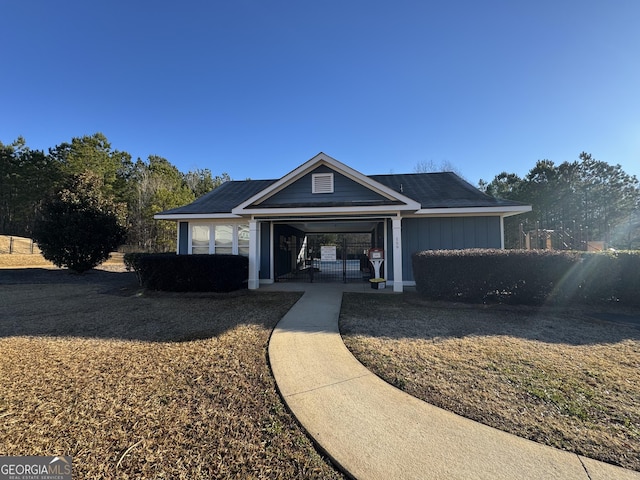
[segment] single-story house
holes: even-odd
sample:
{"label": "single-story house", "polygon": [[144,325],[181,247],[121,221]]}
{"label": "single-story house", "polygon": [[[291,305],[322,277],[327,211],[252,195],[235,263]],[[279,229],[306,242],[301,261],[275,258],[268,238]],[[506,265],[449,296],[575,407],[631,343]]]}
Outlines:
{"label": "single-story house", "polygon": [[[229,181],[188,205],[156,214],[155,219],[175,221],[177,225],[177,254],[208,254],[221,253],[246,255],[249,259],[248,289],[257,289],[261,284],[300,278],[307,274],[316,281],[328,278],[347,280],[357,277],[362,281],[362,272],[369,270],[369,276],[378,275],[400,293],[405,285],[414,285],[411,256],[414,252],[433,249],[504,248],[503,218],[532,210],[529,205],[490,197],[451,172],[404,174],[365,175],[323,153],[320,153],[279,179],[263,180]],[[366,256],[370,248],[375,248],[376,254],[384,259],[373,274]]]}

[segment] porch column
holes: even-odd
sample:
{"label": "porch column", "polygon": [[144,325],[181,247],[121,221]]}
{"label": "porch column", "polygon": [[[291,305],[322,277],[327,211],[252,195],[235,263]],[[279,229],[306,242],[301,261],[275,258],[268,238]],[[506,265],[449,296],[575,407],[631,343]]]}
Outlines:
{"label": "porch column", "polygon": [[176,236],[176,254],[179,255],[180,253],[180,243],[181,245],[180,238],[181,222],[177,220],[176,225],[177,223],[176,228],[177,231]]}
{"label": "porch column", "polygon": [[259,289],[259,233],[258,222],[252,218],[249,222],[249,261],[248,284],[248,289]]}
{"label": "porch column", "polygon": [[393,292],[403,292],[402,246],[401,216],[392,218],[392,235],[393,243],[392,247],[393,255]]}

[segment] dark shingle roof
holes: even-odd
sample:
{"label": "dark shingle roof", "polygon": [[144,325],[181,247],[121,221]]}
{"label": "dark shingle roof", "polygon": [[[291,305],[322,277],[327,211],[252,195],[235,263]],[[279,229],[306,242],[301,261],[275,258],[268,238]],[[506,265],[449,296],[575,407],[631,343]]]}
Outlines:
{"label": "dark shingle roof", "polygon": [[248,180],[244,181],[227,181],[217,188],[199,198],[192,203],[188,205],[162,212],[162,214],[201,214],[230,213],[233,208],[250,198],[254,195],[266,188],[278,180]]}
{"label": "dark shingle roof", "polygon": [[450,172],[434,173],[404,174],[374,175],[368,177],[378,182],[420,203],[423,209],[434,208],[494,207],[524,205],[521,203],[492,197],[482,192],[455,174]]}
{"label": "dark shingle roof", "polygon": [[[437,173],[372,175],[369,178],[395,191],[420,203],[423,209],[434,208],[495,207],[524,205],[523,203],[494,198],[482,192],[453,173],[447,172]],[[247,180],[226,182],[219,187],[199,198],[189,205],[162,212],[162,214],[219,214],[230,213],[232,209],[268,187],[278,180]]]}

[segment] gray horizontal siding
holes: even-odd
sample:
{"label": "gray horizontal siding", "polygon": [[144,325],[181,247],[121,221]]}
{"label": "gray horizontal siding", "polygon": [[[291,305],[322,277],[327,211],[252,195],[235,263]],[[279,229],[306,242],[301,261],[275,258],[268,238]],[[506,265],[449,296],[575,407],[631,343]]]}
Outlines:
{"label": "gray horizontal siding", "polygon": [[[260,204],[261,207],[265,207],[296,204],[320,204],[325,202],[329,204],[357,202],[384,202],[388,201],[386,198],[326,166],[321,166],[307,174]],[[312,194],[312,174],[316,173],[334,173],[334,193],[328,194]]]}
{"label": "gray horizontal siding", "polygon": [[402,220],[403,275],[405,280],[414,280],[413,275],[411,257],[413,253],[426,250],[485,248],[501,248],[500,218],[495,216],[490,217],[448,217],[426,218],[408,218]]}

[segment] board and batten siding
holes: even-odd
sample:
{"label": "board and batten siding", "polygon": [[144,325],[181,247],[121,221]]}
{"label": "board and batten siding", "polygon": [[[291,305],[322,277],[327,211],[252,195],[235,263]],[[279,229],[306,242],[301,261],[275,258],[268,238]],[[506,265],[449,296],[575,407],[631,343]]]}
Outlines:
{"label": "board and batten siding", "polygon": [[[363,201],[368,202],[378,202],[388,200],[381,195],[339,173],[325,166],[320,166],[302,177],[276,194],[259,204],[260,207],[275,207],[283,205],[316,204],[324,202],[331,203],[343,203]],[[312,175],[319,173],[334,173],[334,193],[312,193]]]}
{"label": "board and batten siding", "polygon": [[453,250],[477,248],[501,248],[500,216],[480,216],[478,217],[443,217],[421,218],[406,218],[402,220],[403,275],[405,280],[414,281],[411,256],[417,252],[427,250]]}

